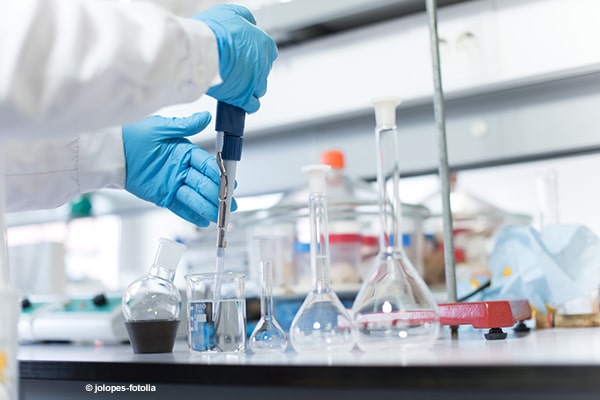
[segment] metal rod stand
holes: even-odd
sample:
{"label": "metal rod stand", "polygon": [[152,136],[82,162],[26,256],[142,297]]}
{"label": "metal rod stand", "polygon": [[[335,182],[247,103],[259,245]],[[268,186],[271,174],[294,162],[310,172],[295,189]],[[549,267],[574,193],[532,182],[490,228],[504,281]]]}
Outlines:
{"label": "metal rod stand", "polygon": [[438,154],[439,176],[441,185],[443,224],[445,272],[446,286],[448,301],[452,303],[457,302],[457,297],[454,248],[452,214],[450,202],[450,187],[449,168],[445,122],[444,94],[442,84],[439,51],[439,41],[437,27],[437,9],[436,0],[426,0],[426,7],[428,16],[434,90],[433,102],[438,142]]}

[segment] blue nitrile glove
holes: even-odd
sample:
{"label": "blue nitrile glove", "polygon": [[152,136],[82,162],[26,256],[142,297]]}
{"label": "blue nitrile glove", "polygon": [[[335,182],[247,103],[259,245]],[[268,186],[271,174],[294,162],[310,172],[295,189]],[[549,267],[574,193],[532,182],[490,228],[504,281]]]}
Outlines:
{"label": "blue nitrile glove", "polygon": [[[126,164],[126,178],[125,189],[140,198],[166,208],[186,220],[199,226],[206,227],[212,222],[216,222],[218,211],[219,171],[214,157],[185,138],[201,131],[208,126],[212,116],[207,112],[200,112],[184,118],[167,118],[159,116],[152,116],[135,123],[123,126],[122,133]],[[232,201],[232,210],[237,207]]]}
{"label": "blue nitrile glove", "polygon": [[223,83],[212,87],[207,91],[208,95],[220,101],[242,108],[248,113],[256,112],[260,106],[259,98],[265,94],[267,89],[267,79],[274,61],[277,57],[277,48],[273,39],[259,28],[255,26],[256,22],[251,12],[242,6],[230,4],[221,4],[208,9],[192,17],[206,23],[216,36],[219,51],[220,67],[220,73]]}

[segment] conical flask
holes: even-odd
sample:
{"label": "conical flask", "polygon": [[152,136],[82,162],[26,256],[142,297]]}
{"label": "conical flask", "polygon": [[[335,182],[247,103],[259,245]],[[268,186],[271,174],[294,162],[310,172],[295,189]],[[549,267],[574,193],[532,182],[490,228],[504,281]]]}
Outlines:
{"label": "conical flask", "polygon": [[364,351],[387,351],[402,350],[410,347],[432,345],[439,333],[439,317],[435,300],[426,284],[405,254],[402,247],[401,215],[401,205],[399,193],[400,180],[397,130],[396,123],[396,109],[400,100],[396,98],[382,98],[374,100],[372,104],[375,109],[376,123],[377,176],[378,180],[380,214],[382,230],[380,237],[380,251],[366,281],[362,285],[355,299],[352,309],[352,316],[356,329],[357,346]]}
{"label": "conical flask", "polygon": [[290,340],[293,347],[298,353],[350,351],[354,346],[354,328],[349,314],[335,292],[331,287],[327,211],[327,201],[325,192],[326,184],[326,173],[332,167],[324,165],[312,165],[302,168],[309,176],[309,217],[311,237],[310,251],[311,255],[311,266],[313,278],[312,287],[295,316],[290,327]]}
{"label": "conical flask", "polygon": [[274,237],[266,236],[257,236],[253,238],[258,246],[261,290],[260,297],[261,316],[250,337],[249,342],[249,347],[254,353],[275,352],[283,352],[287,347],[287,335],[276,320],[273,311],[272,284],[273,258],[274,259],[272,252],[274,243]]}

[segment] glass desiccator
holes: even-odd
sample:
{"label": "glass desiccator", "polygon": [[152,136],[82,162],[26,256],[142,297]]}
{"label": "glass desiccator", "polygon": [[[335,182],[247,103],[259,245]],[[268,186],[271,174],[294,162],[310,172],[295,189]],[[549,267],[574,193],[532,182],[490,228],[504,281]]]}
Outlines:
{"label": "glass desiccator", "polygon": [[294,350],[299,353],[320,352],[337,352],[350,351],[354,346],[354,328],[350,315],[334,291],[331,287],[329,251],[326,187],[326,175],[331,167],[326,165],[309,165],[302,169],[308,175],[309,185],[309,216],[311,243],[310,247],[312,276],[313,280],[311,288],[304,301],[295,315],[290,328],[290,341]]}
{"label": "glass desiccator", "polygon": [[424,347],[433,344],[439,333],[439,316],[437,306],[432,294],[422,278],[402,249],[401,206],[399,190],[400,179],[398,130],[396,124],[396,109],[400,101],[396,98],[379,98],[371,102],[375,110],[376,124],[375,133],[377,157],[377,173],[380,214],[382,230],[380,236],[380,250],[366,281],[362,285],[354,301],[352,308],[352,318],[356,328],[356,341],[359,348],[364,351],[387,351],[402,350],[412,347]]}

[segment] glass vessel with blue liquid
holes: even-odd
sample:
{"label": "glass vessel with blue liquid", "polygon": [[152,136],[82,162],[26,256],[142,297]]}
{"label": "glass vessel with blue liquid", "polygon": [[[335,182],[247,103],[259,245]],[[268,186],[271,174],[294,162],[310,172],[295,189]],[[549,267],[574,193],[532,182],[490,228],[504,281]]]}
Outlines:
{"label": "glass vessel with blue liquid", "polygon": [[298,353],[321,352],[328,353],[350,351],[354,346],[354,326],[349,314],[337,295],[331,287],[329,245],[326,188],[326,175],[331,167],[326,165],[313,165],[302,168],[308,174],[309,182],[309,215],[311,243],[310,249],[311,261],[311,267],[313,278],[312,287],[295,316],[290,327],[290,338],[292,346]]}

